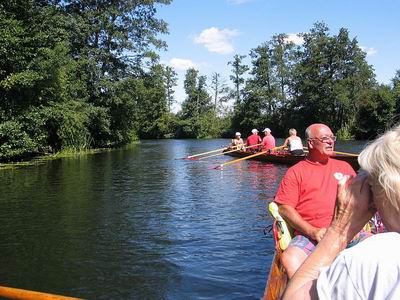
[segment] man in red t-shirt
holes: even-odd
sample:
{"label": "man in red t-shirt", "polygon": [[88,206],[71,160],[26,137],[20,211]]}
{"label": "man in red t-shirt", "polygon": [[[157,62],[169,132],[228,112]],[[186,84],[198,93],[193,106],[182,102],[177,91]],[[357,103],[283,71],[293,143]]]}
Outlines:
{"label": "man in red t-shirt", "polygon": [[249,136],[246,140],[246,145],[249,150],[252,151],[256,152],[259,151],[261,142],[262,142],[261,138],[258,134],[258,130],[256,129],[252,129],[252,135]]}
{"label": "man in red t-shirt", "polygon": [[262,141],[262,151],[266,151],[271,149],[274,148],[275,148],[275,138],[272,136],[271,131],[269,128],[265,128],[263,132],[264,132],[265,135]]}
{"label": "man in red t-shirt", "polygon": [[275,197],[275,201],[279,206],[279,212],[282,216],[295,230],[295,236],[290,243],[288,248],[282,253],[282,262],[290,278],[306,258],[313,250],[315,246],[322,238],[333,217],[336,198],[338,181],[345,175],[355,176],[355,172],[348,163],[330,158],[334,153],[334,143],[336,139],[329,127],[323,124],[313,124],[306,129],[306,136],[309,152],[307,158],[288,169],[279,186],[278,191]]}

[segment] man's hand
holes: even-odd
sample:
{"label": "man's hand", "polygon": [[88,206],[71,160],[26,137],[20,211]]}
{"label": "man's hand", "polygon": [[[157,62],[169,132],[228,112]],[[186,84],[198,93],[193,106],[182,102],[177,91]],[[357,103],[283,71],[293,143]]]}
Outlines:
{"label": "man's hand", "polygon": [[318,242],[322,239],[325,234],[327,229],[325,228],[316,228],[312,235],[309,237]]}

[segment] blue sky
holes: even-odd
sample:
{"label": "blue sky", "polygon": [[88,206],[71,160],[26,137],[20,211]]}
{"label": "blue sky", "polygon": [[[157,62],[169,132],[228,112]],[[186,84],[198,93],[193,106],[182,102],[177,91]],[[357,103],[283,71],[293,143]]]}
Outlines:
{"label": "blue sky", "polygon": [[173,111],[179,110],[180,104],[184,99],[183,82],[185,71],[188,67],[194,67],[199,70],[200,74],[210,78],[213,72],[219,72],[229,84],[230,68],[227,64],[235,54],[248,55],[250,50],[271,39],[273,35],[281,33],[289,34],[295,38],[297,33],[309,31],[315,22],[324,21],[330,29],[330,35],[336,35],[341,27],[349,29],[351,38],[356,37],[360,45],[367,53],[367,62],[374,67],[377,80],[381,83],[389,83],[395,74],[396,70],[400,69],[400,36],[399,32],[400,26],[400,1],[394,0],[296,0],[173,0],[171,5],[157,7],[157,17],[166,21],[169,25],[169,35],[161,36],[168,43],[168,50],[160,53],[162,62],[175,68],[178,73],[179,79],[175,94],[177,102]]}

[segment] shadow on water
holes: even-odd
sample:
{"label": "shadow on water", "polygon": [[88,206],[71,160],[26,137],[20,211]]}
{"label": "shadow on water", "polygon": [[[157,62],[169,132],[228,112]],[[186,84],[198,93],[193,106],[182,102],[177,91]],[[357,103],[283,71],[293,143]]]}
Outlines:
{"label": "shadow on water", "polygon": [[0,171],[1,183],[0,190],[0,237],[2,244],[0,251],[0,284],[21,288],[94,299],[258,299],[262,295],[274,248],[272,238],[263,236],[263,228],[272,222],[266,211],[266,203],[273,200],[279,181],[288,167],[250,161],[231,165],[222,171],[211,168],[232,158],[218,156],[204,161],[181,160],[177,158],[218,148],[228,143],[222,140],[180,140],[148,141],[118,150],[73,158],[65,158],[26,168]]}

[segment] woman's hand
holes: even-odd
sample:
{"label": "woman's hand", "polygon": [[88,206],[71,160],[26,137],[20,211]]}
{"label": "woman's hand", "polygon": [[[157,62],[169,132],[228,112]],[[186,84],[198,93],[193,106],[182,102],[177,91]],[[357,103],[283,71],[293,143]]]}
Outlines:
{"label": "woman's hand", "polygon": [[372,193],[367,180],[367,176],[365,173],[361,173],[352,179],[348,176],[345,176],[339,181],[337,198],[334,216],[330,228],[346,238],[347,243],[351,241],[354,236],[358,233],[371,218],[375,212],[372,204]]}

